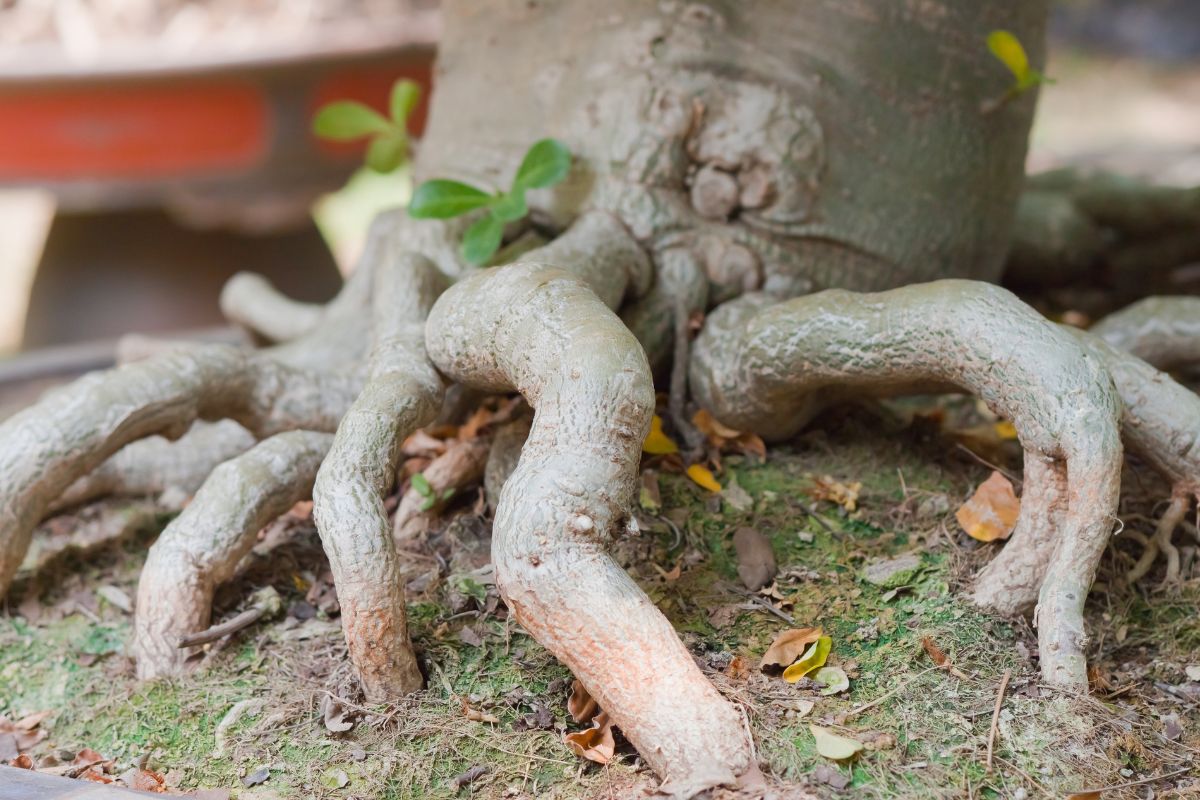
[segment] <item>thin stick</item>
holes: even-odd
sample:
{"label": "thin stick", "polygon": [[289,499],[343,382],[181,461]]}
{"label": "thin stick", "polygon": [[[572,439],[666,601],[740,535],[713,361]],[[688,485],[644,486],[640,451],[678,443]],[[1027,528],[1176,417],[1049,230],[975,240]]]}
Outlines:
{"label": "thin stick", "polygon": [[917,680],[932,671],[942,669],[937,666],[932,666],[920,672],[874,700],[851,710],[842,717],[843,721],[870,709],[878,705],[910,685]]}
{"label": "thin stick", "polygon": [[1158,776],[1151,777],[1096,789],[1081,790],[1078,794],[1102,793],[1111,791],[1155,782],[1168,779],[1191,771],[1190,767],[1177,770],[1173,772]]}
{"label": "thin stick", "polygon": [[956,443],[956,447],[969,455],[974,459],[983,465],[986,466],[1003,475],[1011,481],[1019,488],[1022,484],[1021,479],[1016,478],[1012,473],[988,461],[961,443]]}
{"label": "thin stick", "polygon": [[790,625],[794,626],[797,624],[793,618],[775,607],[771,604],[759,596],[748,591],[735,587],[731,587],[735,593],[739,594],[747,598],[764,609]]}
{"label": "thin stick", "polygon": [[1011,676],[1011,669],[1006,669],[1001,679],[997,692],[987,743],[987,750],[985,771],[990,774],[992,769],[994,746],[997,733],[1000,713],[1006,689]]}
{"label": "thin stick", "polygon": [[265,611],[262,607],[256,606],[240,613],[226,622],[213,626],[203,631],[184,635],[179,637],[177,647],[181,648],[197,646],[215,641],[237,632],[251,625],[257,621],[264,615]]}

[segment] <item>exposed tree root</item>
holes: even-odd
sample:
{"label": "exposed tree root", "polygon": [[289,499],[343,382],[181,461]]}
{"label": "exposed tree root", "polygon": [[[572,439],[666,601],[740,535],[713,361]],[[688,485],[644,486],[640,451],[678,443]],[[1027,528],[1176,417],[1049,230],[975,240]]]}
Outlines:
{"label": "exposed tree root", "polygon": [[369,700],[381,700],[419,689],[424,682],[407,634],[404,592],[392,532],[383,500],[394,484],[400,445],[409,434],[435,418],[441,406],[445,386],[425,353],[425,317],[448,280],[429,260],[414,254],[404,254],[391,264],[377,267],[373,303],[373,343],[366,386],[338,427],[335,441],[318,475],[314,492],[314,514],[334,577],[350,658]]}
{"label": "exposed tree root", "polygon": [[139,677],[145,679],[178,673],[190,651],[178,648],[179,637],[205,629],[210,621],[212,601],[216,586],[232,577],[239,561],[253,548],[258,531],[300,501],[310,497],[315,476],[333,438],[331,434],[296,431],[275,435],[239,456],[217,467],[181,514],[167,528],[151,548],[139,582],[132,649]]}
{"label": "exposed tree root", "polygon": [[1021,506],[1026,540],[1040,525],[1057,520],[1061,524],[1039,593],[1038,616],[1043,675],[1050,683],[1086,687],[1083,605],[1113,524],[1120,477],[1119,402],[1111,382],[1100,362],[1006,291],[975,282],[943,281],[870,295],[830,291],[772,306],[765,297],[746,297],[712,313],[697,343],[691,371],[693,388],[703,405],[732,427],[775,437],[791,435],[822,407],[848,394],[892,395],[917,391],[966,389],[980,396],[995,412],[1013,422],[1029,460],[1042,462],[1027,478],[1029,501]]}
{"label": "exposed tree root", "polygon": [[105,496],[154,496],[171,489],[190,495],[195,493],[216,466],[246,451],[254,445],[256,439],[245,428],[229,419],[213,423],[198,422],[175,442],[156,435],[127,445],[91,472],[74,482],[50,507],[50,511],[71,507]]}
{"label": "exposed tree root", "polygon": [[[664,781],[662,792],[687,798],[706,788],[732,782],[755,771],[750,740],[737,713],[701,674],[664,616],[606,553],[606,542],[629,526],[641,448],[654,408],[653,386],[643,349],[607,306],[622,297],[631,267],[644,258],[618,227],[585,250],[582,263],[562,258],[565,248],[547,247],[526,256],[530,260],[466,279],[447,292],[432,311],[428,329],[429,352],[441,370],[454,379],[491,391],[519,390],[536,410],[534,423],[517,468],[502,490],[493,536],[493,558],[500,591],[519,622],[573,671]],[[589,239],[587,226],[559,239]],[[546,263],[566,266],[582,279]]]}
{"label": "exposed tree root", "polygon": [[294,429],[333,430],[358,390],[358,378],[337,373],[314,373],[289,367],[260,354],[225,345],[196,345],[148,360],[87,376],[51,393],[35,405],[8,419],[0,428],[0,594],[5,591],[26,550],[31,530],[65,489],[132,441],[156,434],[175,439],[185,433],[196,420],[232,418],[260,437]]}
{"label": "exposed tree root", "polygon": [[1091,328],[1092,332],[1113,347],[1130,353],[1158,368],[1163,370],[1200,363],[1200,297],[1148,297],[1108,316]]}
{"label": "exposed tree root", "polygon": [[324,305],[294,301],[277,291],[264,276],[243,272],[235,275],[226,282],[220,297],[220,308],[226,318],[273,342],[282,342],[294,340],[316,328],[321,321],[326,309]]}

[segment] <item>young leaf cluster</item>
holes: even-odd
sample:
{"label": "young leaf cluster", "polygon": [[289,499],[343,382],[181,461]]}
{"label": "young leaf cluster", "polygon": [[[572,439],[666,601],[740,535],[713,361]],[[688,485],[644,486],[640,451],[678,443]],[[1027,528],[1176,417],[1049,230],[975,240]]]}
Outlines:
{"label": "young leaf cluster", "polygon": [[417,473],[412,476],[411,482],[412,488],[423,498],[419,509],[423,512],[432,510],[436,506],[446,502],[452,498],[455,493],[454,488],[449,488],[438,494],[422,473]]}
{"label": "young leaf cluster", "polygon": [[366,158],[367,165],[377,172],[386,173],[396,170],[407,161],[409,148],[407,122],[420,97],[420,87],[413,81],[402,79],[393,83],[389,105],[389,117],[385,117],[371,108],[359,102],[346,100],[332,102],[321,107],[313,119],[313,132],[320,137],[336,141],[352,141],[370,137]]}
{"label": "young leaf cluster", "polygon": [[486,209],[487,214],[472,224],[464,234],[461,251],[465,260],[474,265],[486,264],[499,249],[506,224],[524,218],[528,213],[526,190],[551,187],[566,178],[571,166],[571,154],[564,144],[551,138],[536,141],[526,153],[507,192],[490,193],[477,187],[453,180],[437,179],[424,182],[415,191],[408,211],[411,217],[442,219],[455,217],[479,209]]}

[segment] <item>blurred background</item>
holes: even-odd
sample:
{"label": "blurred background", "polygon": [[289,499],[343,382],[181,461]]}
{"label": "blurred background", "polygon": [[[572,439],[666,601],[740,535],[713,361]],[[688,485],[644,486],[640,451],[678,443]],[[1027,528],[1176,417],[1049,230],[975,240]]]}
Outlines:
{"label": "blurred background", "polygon": [[[361,149],[317,141],[309,131],[313,110],[331,99],[358,99],[383,110],[391,82],[405,76],[427,87],[440,26],[435,0],[0,0],[0,354],[71,344],[76,367],[82,351],[102,366],[114,337],[129,331],[203,330],[221,324],[216,299],[224,279],[242,268],[263,272],[300,300],[330,297],[361,248],[367,224],[378,209],[407,201],[407,175],[380,176],[360,168]],[[1054,7],[1048,73],[1055,81],[1043,88],[1029,159],[1031,171],[1072,164],[1098,165],[1165,183],[1200,184],[1200,0],[1062,0]],[[419,136],[425,103],[412,120]]]}

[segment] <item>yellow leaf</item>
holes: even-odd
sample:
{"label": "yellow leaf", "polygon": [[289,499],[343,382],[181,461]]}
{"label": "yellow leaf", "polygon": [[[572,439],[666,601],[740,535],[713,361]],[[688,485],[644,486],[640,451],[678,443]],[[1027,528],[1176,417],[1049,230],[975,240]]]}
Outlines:
{"label": "yellow leaf", "polygon": [[1016,497],[1010,481],[998,472],[994,472],[987,480],[979,486],[974,495],[957,510],[956,518],[965,532],[976,540],[987,542],[1008,538],[1014,528],[1020,509],[1020,502]]}
{"label": "yellow leaf", "polygon": [[643,443],[643,451],[655,455],[664,455],[678,453],[677,444],[662,432],[662,419],[657,415],[653,415],[650,431]]}
{"label": "yellow leaf", "polygon": [[993,429],[997,436],[1002,440],[1016,440],[1018,435],[1014,425],[1010,422],[1006,420],[1002,420],[994,424]]}
{"label": "yellow leaf", "polygon": [[794,683],[806,675],[816,670],[824,665],[831,650],[832,641],[830,637],[822,635],[818,638],[797,661],[785,669],[782,677],[790,683]]}
{"label": "yellow leaf", "polygon": [[987,36],[987,44],[989,49],[997,59],[1001,61],[1016,78],[1018,85],[1023,85],[1029,80],[1030,70],[1027,55],[1019,40],[1010,32],[1003,30],[994,30]]}
{"label": "yellow leaf", "polygon": [[823,727],[809,724],[809,727],[815,741],[817,752],[824,757],[835,760],[845,760],[853,757],[864,748],[863,744],[857,740],[835,734]]}
{"label": "yellow leaf", "polygon": [[722,489],[721,485],[715,478],[712,472],[706,468],[698,464],[693,464],[687,468],[686,473],[691,480],[698,485],[712,492],[720,492]]}

